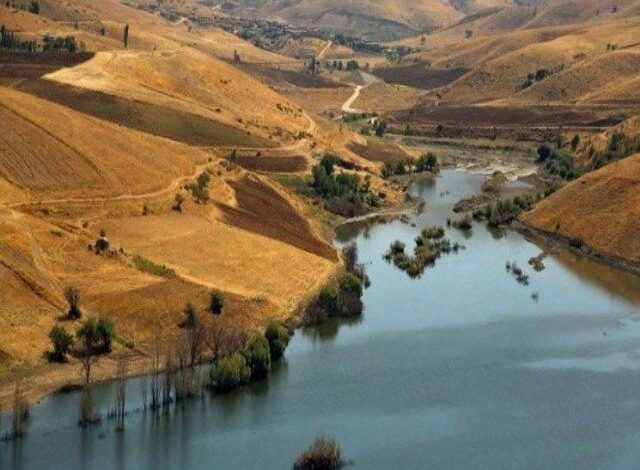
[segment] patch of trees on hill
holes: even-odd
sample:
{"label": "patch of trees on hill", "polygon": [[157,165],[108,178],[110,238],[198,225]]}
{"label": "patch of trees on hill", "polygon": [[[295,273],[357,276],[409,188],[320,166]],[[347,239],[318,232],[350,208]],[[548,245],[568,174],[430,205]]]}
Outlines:
{"label": "patch of trees on hill", "polygon": [[380,205],[379,197],[371,191],[369,175],[363,181],[358,174],[342,172],[336,174],[335,169],[340,159],[326,152],[319,163],[312,168],[313,180],[311,184],[316,194],[325,200],[325,208],[331,212],[346,217],[361,215]]}

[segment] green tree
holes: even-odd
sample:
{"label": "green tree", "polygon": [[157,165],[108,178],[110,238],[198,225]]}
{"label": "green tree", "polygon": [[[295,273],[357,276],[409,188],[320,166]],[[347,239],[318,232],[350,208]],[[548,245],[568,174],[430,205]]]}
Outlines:
{"label": "green tree", "polygon": [[553,152],[553,149],[546,143],[539,146],[537,151],[538,159],[539,162],[544,162],[550,158]]}
{"label": "green tree", "polygon": [[218,359],[212,369],[210,375],[211,385],[214,391],[218,393],[226,393],[248,382],[251,376],[251,372],[247,364],[245,356],[236,352],[229,356]]}
{"label": "green tree", "polygon": [[416,171],[418,172],[433,171],[437,171],[439,167],[438,157],[432,152],[428,152],[422,154],[418,159],[416,166]]}
{"label": "green tree", "polygon": [[271,319],[268,324],[265,333],[265,337],[268,341],[271,359],[273,361],[277,361],[283,356],[289,341],[289,333],[286,328],[274,319]]}
{"label": "green tree", "polygon": [[101,352],[110,352],[112,348],[112,343],[116,336],[116,328],[111,319],[104,317],[100,317],[97,322],[96,327],[100,349]]}
{"label": "green tree", "polygon": [[49,337],[52,343],[53,349],[51,356],[52,359],[59,362],[65,362],[68,353],[74,342],[74,339],[72,335],[66,331],[64,327],[57,325],[50,330]]}
{"label": "green tree", "polygon": [[244,354],[247,364],[251,371],[251,379],[262,379],[267,377],[271,366],[271,355],[268,340],[262,335],[258,334],[254,334],[249,340],[245,349]]}

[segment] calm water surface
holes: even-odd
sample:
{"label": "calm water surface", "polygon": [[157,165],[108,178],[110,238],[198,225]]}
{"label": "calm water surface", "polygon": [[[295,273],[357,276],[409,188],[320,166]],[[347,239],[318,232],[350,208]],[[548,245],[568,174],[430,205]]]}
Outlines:
{"label": "calm water surface", "polygon": [[[414,185],[413,192],[428,201],[425,212],[411,221],[417,226],[396,222],[343,229],[337,244],[354,237],[373,283],[364,296],[366,308],[362,320],[351,324],[330,324],[317,331],[298,331],[269,382],[257,384],[230,396],[198,399],[161,416],[133,412],[127,419],[124,433],[116,433],[110,423],[82,432],[76,427],[79,394],[58,394],[36,406],[26,439],[0,445],[0,468],[185,469],[196,468],[289,469],[296,455],[320,432],[334,436],[356,468],[516,469],[523,468],[568,469],[638,468],[640,460],[640,279],[564,252],[545,258],[546,270],[536,274],[526,262],[542,250],[515,232],[489,232],[484,226],[475,224],[471,238],[451,228],[446,236],[467,246],[457,255],[445,256],[419,279],[412,280],[381,258],[393,240],[403,239],[412,251],[414,237],[426,223],[444,224],[455,201],[479,191],[483,177],[446,170],[438,180]],[[530,274],[530,286],[520,286],[505,269],[506,261],[515,261]],[[97,399],[103,411],[110,407],[116,394],[111,384],[97,387]],[[139,404],[139,380],[128,382],[128,406],[134,410]]]}

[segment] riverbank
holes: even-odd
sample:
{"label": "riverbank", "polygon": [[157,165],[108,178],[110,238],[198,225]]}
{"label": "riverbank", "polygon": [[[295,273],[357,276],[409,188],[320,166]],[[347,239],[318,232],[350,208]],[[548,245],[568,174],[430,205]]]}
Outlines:
{"label": "riverbank", "polygon": [[638,275],[640,275],[640,262],[635,261],[603,253],[590,247],[581,240],[574,239],[559,234],[546,231],[520,221],[512,222],[512,228],[530,239],[541,241],[552,246],[568,249],[574,253],[591,259],[597,262]]}
{"label": "riverbank", "polygon": [[[30,406],[34,406],[51,395],[62,392],[80,389],[83,383],[83,373],[82,365],[79,359],[72,359],[65,363],[48,363],[42,364],[15,379],[6,379],[0,386],[0,413],[12,409],[16,387],[16,383],[20,383],[20,390]],[[107,355],[98,357],[91,370],[92,384],[96,385],[114,382],[118,376],[118,364],[120,359],[127,358],[127,370],[126,375],[127,379],[149,375],[154,372],[154,360],[149,353],[140,348],[130,349],[116,344],[113,352]],[[338,263],[326,276],[318,280],[314,288],[298,301],[298,305],[282,323],[288,330],[293,331],[302,325],[303,315],[307,306],[315,299],[322,288],[328,283],[336,282],[340,273],[344,271],[343,263]],[[212,361],[211,354],[203,354],[201,364]],[[166,363],[163,356],[161,363]]]}

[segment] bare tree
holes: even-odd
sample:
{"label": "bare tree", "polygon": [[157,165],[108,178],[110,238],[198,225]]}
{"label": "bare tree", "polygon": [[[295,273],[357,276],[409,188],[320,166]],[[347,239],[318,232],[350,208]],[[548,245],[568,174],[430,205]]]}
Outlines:
{"label": "bare tree", "polygon": [[12,431],[11,437],[15,439],[22,437],[26,432],[26,425],[30,415],[30,412],[28,402],[22,391],[21,382],[18,380],[15,387],[13,404]]}
{"label": "bare tree", "polygon": [[162,345],[159,332],[157,332],[152,343],[152,351],[153,371],[151,379],[151,409],[156,411],[160,406],[160,381],[161,359],[161,349]]}
{"label": "bare tree", "polygon": [[125,405],[126,393],[126,374],[128,362],[128,359],[125,357],[118,360],[117,369],[116,396],[115,410],[116,424],[116,430],[124,430]]}

